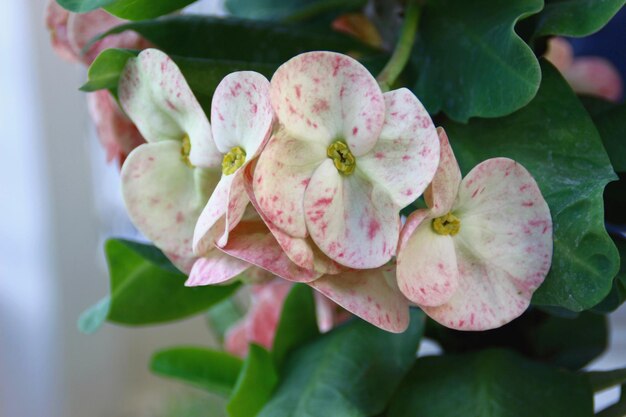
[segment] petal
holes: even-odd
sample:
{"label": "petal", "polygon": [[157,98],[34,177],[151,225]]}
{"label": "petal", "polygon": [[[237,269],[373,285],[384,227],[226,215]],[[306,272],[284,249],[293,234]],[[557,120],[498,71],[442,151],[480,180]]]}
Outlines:
{"label": "petal", "polygon": [[227,176],[223,175],[202,212],[195,227],[193,246],[194,253],[200,255],[211,249],[216,242],[219,246],[225,245],[228,240],[229,232],[236,226],[243,216],[249,201],[243,182],[243,172],[239,171],[234,174]]}
{"label": "petal", "polygon": [[570,43],[566,39],[559,37],[553,37],[549,39],[547,51],[544,57],[548,60],[561,72],[566,71],[572,64],[574,60],[573,53],[573,49]]}
{"label": "petal", "polygon": [[373,147],[383,126],[385,110],[382,92],[373,76],[357,61],[345,55],[332,52],[309,52],[296,56],[278,68],[272,79],[270,91],[272,104],[279,120],[292,137],[318,142],[326,147],[333,141],[341,138],[345,139],[355,156],[363,155]]}
{"label": "petal", "polygon": [[397,275],[398,285],[403,294],[411,301],[421,306],[438,306],[449,300],[458,288],[458,272],[454,244],[451,236],[442,236],[435,233],[431,227],[432,218],[426,217],[408,239],[406,244],[398,254],[397,259]]}
{"label": "petal", "polygon": [[181,140],[187,134],[191,144],[189,159],[192,165],[205,168],[221,166],[222,156],[213,142],[210,124],[179,69],[167,55],[155,49],[148,49],[141,52],[138,57],[129,60],[121,76],[119,84],[119,97],[123,108],[148,142],[156,142],[164,140]]}
{"label": "petal", "polygon": [[241,146],[245,151],[248,159],[254,158],[271,133],[273,118],[273,112],[269,98],[269,81],[261,74],[250,71],[241,71],[229,74],[222,80],[216,89],[213,97],[211,111],[211,122],[216,145],[222,153],[226,153],[236,146]]}
{"label": "petal", "polygon": [[339,173],[331,160],[327,158],[315,172],[305,193],[304,207],[307,227],[314,242],[331,259],[347,267],[361,269],[378,267],[384,265],[395,255],[400,227],[399,208],[393,204],[385,191],[362,178],[356,173],[345,177]]}
{"label": "petal", "polygon": [[247,333],[248,335],[248,324],[243,320],[227,330],[224,339],[224,348],[227,352],[245,359],[248,352],[249,343]]}
{"label": "petal", "polygon": [[619,72],[611,62],[603,58],[597,57],[582,57],[575,59],[573,64],[563,74],[575,92],[597,96],[613,102],[618,102],[622,95],[623,88],[622,81]]}
{"label": "petal", "polygon": [[483,330],[498,327],[509,322],[523,313],[529,305],[533,293],[543,281],[550,268],[552,253],[552,224],[549,209],[535,181],[525,168],[508,158],[495,158],[483,162],[474,168],[463,181],[460,188],[458,204],[453,213],[461,220],[460,232],[454,237],[459,271],[459,289],[447,303],[439,307],[424,309],[434,319],[449,327],[466,330]]}
{"label": "petal", "polygon": [[357,160],[357,168],[382,192],[386,192],[398,207],[405,207],[418,198],[424,191],[435,175],[439,161],[439,139],[432,121],[426,110],[416,97],[406,87],[384,94],[386,109],[385,123],[379,139],[371,150]]}
{"label": "petal", "polygon": [[314,280],[323,274],[310,270],[303,269],[291,261],[264,223],[260,219],[255,221],[242,221],[231,233],[228,243],[221,250],[230,255],[271,272],[286,280],[297,282],[308,282]]}
{"label": "petal", "polygon": [[135,226],[159,248],[181,257],[192,257],[192,240],[195,224],[206,199],[199,191],[198,183],[205,182],[210,186],[216,183],[217,175],[198,169],[191,169],[181,160],[179,143],[175,141],[163,141],[161,142],[141,145],[130,154],[122,168],[121,175],[123,196],[129,215]]}
{"label": "petal", "polygon": [[307,234],[304,216],[303,203],[305,190],[314,171],[321,161],[326,160],[326,148],[319,143],[302,141],[289,137],[282,129],[273,136],[259,157],[254,173],[253,190],[261,212],[274,225],[293,237],[305,238]]}
{"label": "petal", "polygon": [[67,28],[68,20],[70,15],[68,11],[63,8],[54,0],[48,0],[47,3],[45,15],[45,21],[48,31],[49,29],[52,46],[56,54],[62,58],[69,61],[74,62],[78,60],[78,57],[70,45],[67,35]]}
{"label": "petal", "polygon": [[191,271],[193,266],[197,259],[197,257],[182,257],[177,255],[177,254],[165,252],[164,255],[171,261],[174,266],[182,272],[188,275]]}
{"label": "petal", "polygon": [[401,333],[407,329],[409,322],[409,304],[395,285],[395,279],[392,275],[393,268],[386,267],[370,270],[347,272],[332,276],[328,275],[308,284],[350,312],[378,327],[390,332]]}
{"label": "petal", "polygon": [[461,182],[461,172],[445,131],[443,128],[437,128],[440,142],[440,162],[432,182],[425,192],[424,197],[427,204],[431,209],[432,216],[436,217],[444,215],[451,211],[457,197],[459,186]]}
{"label": "petal", "polygon": [[192,268],[189,277],[185,283],[187,287],[211,285],[225,283],[242,273],[252,266],[248,263],[243,261],[215,249],[211,251],[203,257],[197,259]]}

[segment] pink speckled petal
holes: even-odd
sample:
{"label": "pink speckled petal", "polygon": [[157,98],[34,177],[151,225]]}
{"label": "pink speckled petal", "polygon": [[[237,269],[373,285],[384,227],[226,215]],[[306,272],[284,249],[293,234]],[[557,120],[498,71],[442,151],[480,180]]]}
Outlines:
{"label": "pink speckled petal", "polygon": [[405,207],[418,198],[424,191],[433,178],[439,162],[439,139],[432,121],[426,110],[416,97],[407,88],[402,88],[384,94],[386,109],[385,123],[379,139],[371,150],[366,154],[357,159],[357,169],[367,177],[382,192],[386,192],[397,207]]}
{"label": "pink speckled petal", "polygon": [[407,329],[409,322],[409,306],[407,301],[395,285],[395,277],[393,277],[393,265],[375,269],[350,272],[345,272],[338,275],[328,275],[310,283],[311,286],[350,312],[378,327],[390,332],[401,333]]}
{"label": "pink speckled petal", "polygon": [[458,272],[454,244],[451,236],[441,236],[432,230],[432,217],[426,217],[409,238],[397,257],[397,275],[398,285],[403,294],[411,301],[421,306],[438,306],[449,300],[458,288]]}
{"label": "pink speckled petal", "polygon": [[164,140],[172,140],[181,141],[187,134],[191,144],[189,159],[194,166],[205,168],[221,166],[222,156],[213,142],[211,127],[204,113],[176,64],[164,53],[155,49],[148,49],[141,52],[137,58],[130,58],[120,78],[118,93],[123,108],[148,142],[156,142]]}
{"label": "pink speckled petal", "polygon": [[256,210],[282,249],[292,262],[304,270],[314,271],[325,274],[336,274],[346,269],[330,259],[319,250],[310,237],[300,238],[292,236],[284,232],[273,224],[263,213],[256,199],[253,189],[253,180],[256,164],[252,163],[244,171],[244,184],[252,205]]}
{"label": "pink speckled petal", "polygon": [[385,112],[383,95],[374,77],[357,61],[345,55],[332,52],[311,52],[298,55],[279,67],[272,78],[270,91],[272,104],[279,120],[292,137],[302,140],[314,141],[326,147],[334,141],[341,138],[345,140],[355,156],[363,155],[371,149],[377,141],[383,125]]}
{"label": "pink speckled petal", "polygon": [[307,227],[311,237],[320,249],[331,259],[345,266],[358,269],[375,268],[384,265],[395,255],[400,229],[399,207],[392,202],[385,190],[375,186],[367,180],[356,174],[344,176],[339,173],[330,159],[326,159],[315,172],[305,193],[304,207]]}
{"label": "pink speckled petal", "polygon": [[227,330],[224,339],[224,348],[227,352],[245,359],[248,352],[249,344],[247,335],[248,331],[248,326],[247,321],[243,320]]}
{"label": "pink speckled petal", "polygon": [[195,228],[193,246],[195,253],[200,255],[211,249],[215,244],[222,246],[227,243],[230,231],[236,226],[243,216],[249,201],[243,182],[243,171],[239,171],[234,174],[227,176],[223,175],[208,201],[199,218]]}
{"label": "pink speckled petal", "polygon": [[566,71],[572,64],[574,60],[573,49],[570,43],[566,39],[558,37],[553,37],[548,42],[547,53],[543,56],[548,60],[561,72]]}
{"label": "pink speckled petal", "polygon": [[172,264],[182,272],[188,275],[191,271],[193,266],[197,259],[197,257],[181,257],[176,254],[172,253],[164,252],[164,254],[172,263]]}
{"label": "pink speckled petal", "polygon": [[211,285],[226,283],[245,271],[252,266],[249,263],[233,257],[216,249],[214,249],[201,258],[197,259],[192,268],[188,279],[184,285],[189,287]]}
{"label": "pink speckled petal", "polygon": [[316,279],[322,275],[321,273],[299,267],[290,260],[262,220],[260,219],[254,221],[243,221],[234,229],[231,232],[228,244],[220,249],[232,256],[264,269],[286,280],[297,282],[309,282]]}
{"label": "pink speckled petal", "polygon": [[575,59],[573,64],[563,73],[566,79],[572,87],[575,92],[597,96],[613,102],[618,102],[622,95],[623,89],[622,81],[619,72],[611,62],[603,58],[597,57],[583,57]]}
{"label": "pink speckled petal", "polygon": [[436,173],[432,182],[425,192],[424,197],[427,204],[431,209],[432,217],[438,217],[446,214],[451,211],[457,197],[459,186],[461,182],[461,174],[460,169],[448,140],[447,135],[443,128],[437,128],[440,141],[440,161]]}
{"label": "pink speckled petal", "polygon": [[282,129],[272,137],[259,158],[254,171],[253,190],[260,210],[267,219],[277,227],[293,237],[302,238],[307,236],[303,207],[303,202],[305,190],[314,171],[320,162],[326,160],[326,147],[319,143],[300,141],[289,136]]}
{"label": "pink speckled petal", "polygon": [[553,247],[552,234],[552,223],[549,209],[535,181],[525,168],[508,158],[494,158],[483,162],[474,168],[460,184],[458,204],[452,212],[461,219],[461,231],[454,237],[459,273],[459,288],[448,302],[438,307],[424,308],[425,312],[445,326],[463,330],[484,330],[498,327],[511,321],[523,313],[529,305],[533,293],[543,281],[550,268]]}
{"label": "pink speckled petal", "polygon": [[191,169],[181,160],[179,141],[162,141],[160,142],[141,145],[132,152],[124,163],[121,173],[122,191],[128,213],[135,226],[158,247],[163,250],[184,258],[192,257],[192,241],[194,226],[207,199],[200,192],[198,184],[203,184],[208,189],[215,186],[219,177],[217,173],[198,169]]}
{"label": "pink speckled petal", "polygon": [[250,71],[241,71],[229,74],[222,80],[216,89],[213,97],[211,111],[211,121],[215,142],[218,148],[222,153],[226,153],[236,146],[240,146],[245,150],[248,160],[254,158],[261,149],[271,134],[273,119],[273,112],[269,98],[269,81],[261,74]]}
{"label": "pink speckled petal", "polygon": [[63,8],[54,0],[48,0],[45,13],[45,20],[46,26],[50,33],[51,44],[56,54],[66,60],[73,62],[78,61],[78,57],[72,48],[69,43],[67,32],[67,26],[70,13]]}

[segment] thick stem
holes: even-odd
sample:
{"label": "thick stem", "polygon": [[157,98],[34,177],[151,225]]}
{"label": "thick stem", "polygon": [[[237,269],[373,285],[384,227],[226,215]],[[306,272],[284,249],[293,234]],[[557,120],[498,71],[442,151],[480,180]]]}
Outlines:
{"label": "thick stem", "polygon": [[380,86],[383,91],[388,91],[404,69],[409,59],[412,48],[414,44],[416,33],[418,28],[418,24],[421,13],[421,9],[419,0],[408,0],[404,20],[399,38],[394,51],[390,59],[377,78]]}

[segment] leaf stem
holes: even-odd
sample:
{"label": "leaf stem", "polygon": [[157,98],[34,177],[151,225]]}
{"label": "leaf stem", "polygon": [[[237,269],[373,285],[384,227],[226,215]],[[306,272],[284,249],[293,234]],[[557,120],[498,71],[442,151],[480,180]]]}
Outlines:
{"label": "leaf stem", "polygon": [[421,13],[420,0],[408,0],[404,20],[399,38],[394,51],[390,59],[384,68],[377,77],[378,83],[383,91],[388,91],[404,69],[409,59],[410,54],[415,41],[415,38]]}

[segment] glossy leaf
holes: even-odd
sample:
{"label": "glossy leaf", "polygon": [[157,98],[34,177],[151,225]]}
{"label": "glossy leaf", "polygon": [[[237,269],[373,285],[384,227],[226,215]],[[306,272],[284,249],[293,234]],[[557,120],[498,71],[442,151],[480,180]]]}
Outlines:
{"label": "glossy leaf", "polygon": [[606,296],[619,269],[619,255],[604,226],[602,193],[606,184],[616,178],[596,129],[587,113],[560,74],[549,63],[542,63],[543,80],[537,95],[529,105],[507,117],[489,120],[483,119],[475,120],[466,125],[451,123],[444,124],[462,169],[466,173],[481,161],[493,157],[510,157],[525,166],[535,178],[550,208],[554,226],[554,252],[551,269],[544,282],[534,295],[533,300],[535,304],[559,306],[575,311],[591,308]]}
{"label": "glossy leaf", "polygon": [[626,300],[626,240],[622,239],[616,239],[615,243],[620,254],[620,270],[618,274],[615,278],[611,290],[605,299],[593,308],[593,311],[601,313],[606,313],[614,311],[622,305]]}
{"label": "glossy leaf", "polygon": [[402,378],[414,363],[417,349],[423,329],[424,316],[422,312],[416,310],[411,313],[411,323],[409,328],[404,334],[392,334],[379,329],[359,319],[337,328],[295,351],[286,360],[281,383],[272,399],[262,411],[258,417],[285,417],[290,416],[325,417],[329,415],[338,416],[375,416],[383,410]]}
{"label": "glossy leaf", "polygon": [[506,115],[526,105],[536,94],[541,78],[539,65],[532,51],[513,30],[515,23],[520,19],[541,10],[542,0],[514,0],[505,2],[497,0],[482,0],[469,2],[460,0],[429,1],[423,12],[411,66],[416,78],[413,90],[432,115],[442,110],[452,119],[463,122],[472,117],[497,117]]}
{"label": "glossy leaf", "polygon": [[89,68],[88,73],[88,81],[79,89],[86,92],[91,92],[103,89],[109,89],[116,90],[120,76],[129,58],[137,56],[137,51],[122,49],[111,48],[105,50],[98,55]]}
{"label": "glossy leaf", "polygon": [[545,0],[546,4],[542,11],[535,17],[537,21],[536,25],[535,36],[557,35],[578,37],[587,36],[601,29],[620,9],[626,2],[625,0]]}
{"label": "glossy leaf", "polygon": [[626,172],[626,104],[621,104],[601,112],[595,113],[592,117],[596,125],[615,171],[620,172]]}
{"label": "glossy leaf", "polygon": [[161,0],[157,1],[151,0],[57,0],[61,6],[73,12],[80,13],[88,12],[102,7],[112,14],[124,19],[134,20],[149,19],[171,13],[188,5],[197,0]]}
{"label": "glossy leaf", "polygon": [[291,290],[285,300],[276,332],[273,345],[272,353],[276,363],[280,367],[285,357],[290,351],[315,338],[319,333],[317,324],[315,302],[311,287],[301,284],[296,284]]}
{"label": "glossy leaf", "polygon": [[500,350],[486,350],[463,355],[452,355],[420,358],[411,372],[403,382],[391,403],[387,417],[455,417],[459,416],[508,417],[545,416],[556,417],[590,417],[593,413],[593,396],[586,378],[582,375],[558,370],[549,366],[527,360],[510,351]]}
{"label": "glossy leaf", "polygon": [[366,0],[294,0],[290,1],[276,0],[226,0],[225,5],[232,15],[243,18],[265,20],[282,20],[297,21],[319,15],[328,12],[339,10],[343,11],[352,10],[356,10],[365,6],[367,2]]}
{"label": "glossy leaf", "polygon": [[269,352],[257,345],[251,344],[249,348],[249,352],[227,406],[227,410],[230,417],[254,417],[268,401],[278,381],[278,375],[271,356]]}
{"label": "glossy leaf", "polygon": [[98,329],[105,320],[113,323],[131,325],[141,325],[163,323],[187,317],[201,312],[233,294],[238,285],[198,287],[191,288],[183,286],[187,277],[176,269],[158,249],[152,246],[124,240],[111,239],[106,242],[105,249],[109,269],[111,292],[109,296],[85,312],[79,320],[79,328],[86,333],[92,333]]}
{"label": "glossy leaf", "polygon": [[242,367],[242,361],[238,358],[224,352],[198,347],[177,347],[159,351],[153,355],[150,365],[151,371],[162,376],[178,379],[215,393],[230,395],[235,385]]}

